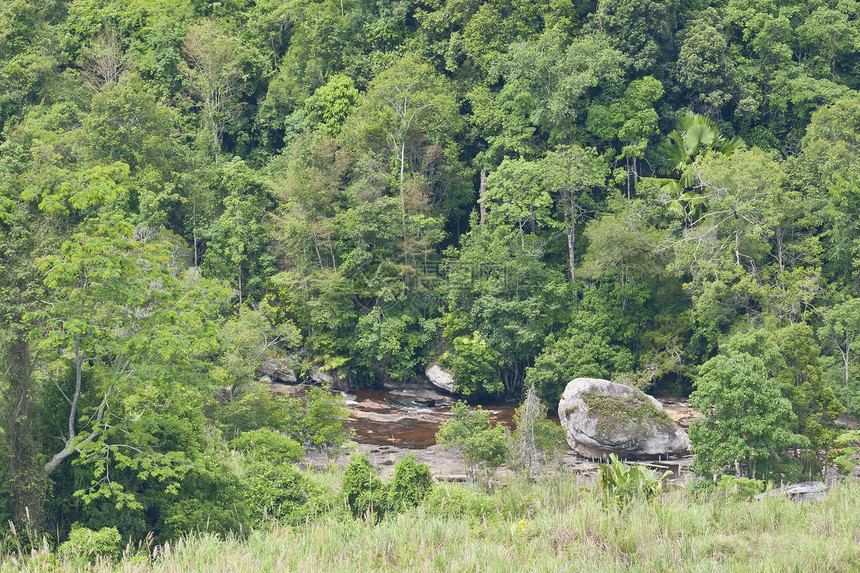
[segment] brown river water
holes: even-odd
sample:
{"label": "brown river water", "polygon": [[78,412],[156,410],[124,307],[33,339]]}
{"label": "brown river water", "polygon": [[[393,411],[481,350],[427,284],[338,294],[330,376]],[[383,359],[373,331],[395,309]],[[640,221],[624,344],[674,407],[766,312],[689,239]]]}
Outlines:
{"label": "brown river water", "polygon": [[[427,463],[437,479],[465,479],[465,469],[460,455],[453,450],[448,451],[436,444],[435,435],[442,423],[451,418],[451,409],[456,399],[426,386],[408,386],[395,389],[366,389],[341,393],[350,412],[349,427],[354,431],[355,445],[350,449],[367,453],[382,477],[387,479],[393,471],[394,463],[408,453],[414,454],[419,462]],[[513,428],[513,416],[517,403],[488,400],[479,406],[491,413],[491,421]],[[668,414],[683,426],[687,426],[695,414],[685,401],[673,398],[660,398]],[[565,467],[582,475],[593,475],[598,466],[593,460],[587,460],[570,451],[559,458]],[[269,388],[274,393],[301,396],[307,387],[302,385],[289,385],[273,383]],[[308,452],[304,463],[311,466],[323,467],[330,462],[323,453]],[[671,466],[679,480],[689,462],[689,457],[674,461]],[[342,466],[348,462],[349,452],[344,452],[336,461]],[[558,423],[557,413],[550,409],[548,417]]]}
{"label": "brown river water", "polygon": [[[455,399],[426,386],[413,385],[395,389],[365,389],[341,393],[350,411],[349,427],[355,432],[356,443],[391,446],[409,449],[422,449],[435,445],[435,435],[442,423],[450,418]],[[672,397],[658,397],[668,415],[683,427],[688,427],[691,420],[701,415],[691,409],[687,401]],[[480,405],[471,405],[490,411],[492,423],[501,423],[509,428],[514,428],[513,417],[517,404],[510,401],[486,400]],[[272,383],[270,388],[273,392],[299,396],[303,395],[305,386]],[[559,423],[557,413],[551,409],[548,413],[548,418]]]}
{"label": "brown river water", "polygon": [[[356,442],[369,444],[398,446],[402,448],[417,449],[428,448],[436,443],[435,435],[442,423],[451,417],[451,406],[455,403],[452,398],[424,389],[411,388],[403,390],[360,390],[344,396],[350,408],[350,425],[356,435]],[[491,422],[501,423],[509,427],[513,427],[513,416],[516,404],[508,402],[484,402],[481,407],[491,413]]]}

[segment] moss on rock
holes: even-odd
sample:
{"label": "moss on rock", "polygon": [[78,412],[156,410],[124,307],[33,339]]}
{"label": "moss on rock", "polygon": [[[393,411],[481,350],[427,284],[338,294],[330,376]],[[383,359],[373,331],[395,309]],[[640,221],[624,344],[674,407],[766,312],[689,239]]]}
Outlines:
{"label": "moss on rock", "polygon": [[629,430],[631,426],[642,426],[643,422],[650,420],[657,425],[669,429],[673,427],[673,422],[665,412],[657,407],[643,394],[629,394],[618,396],[592,391],[582,394],[582,399],[588,408],[589,414],[598,416],[597,428],[598,438],[602,441],[611,441],[612,435],[622,428]]}

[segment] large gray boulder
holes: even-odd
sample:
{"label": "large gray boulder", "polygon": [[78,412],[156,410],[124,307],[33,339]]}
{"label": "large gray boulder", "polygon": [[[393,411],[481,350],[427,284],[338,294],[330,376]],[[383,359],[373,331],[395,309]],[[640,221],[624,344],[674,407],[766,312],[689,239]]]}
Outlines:
{"label": "large gray boulder", "polygon": [[298,381],[295,373],[290,367],[289,361],[282,359],[269,359],[261,362],[257,369],[263,376],[271,381],[288,384],[294,384]]}
{"label": "large gray boulder", "polygon": [[434,363],[427,367],[424,373],[434,386],[451,394],[455,393],[456,384],[454,376],[445,370],[439,365]]}
{"label": "large gray boulder", "polygon": [[562,426],[567,430],[567,441],[578,454],[592,458],[602,458],[614,453],[620,457],[645,458],[686,455],[690,446],[689,438],[682,428],[669,418],[658,401],[635,388],[601,379],[578,378],[568,383],[559,403],[558,412]]}

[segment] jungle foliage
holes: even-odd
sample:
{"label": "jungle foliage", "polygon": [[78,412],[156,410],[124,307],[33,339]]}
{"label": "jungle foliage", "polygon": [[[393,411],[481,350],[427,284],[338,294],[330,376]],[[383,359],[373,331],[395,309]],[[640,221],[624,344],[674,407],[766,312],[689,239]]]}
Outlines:
{"label": "jungle foliage", "polygon": [[[0,10],[0,523],[29,521],[66,539],[74,523],[95,533],[115,526],[122,537],[170,539],[207,523],[220,532],[268,519],[276,506],[294,521],[334,502],[289,467],[298,447],[336,448],[343,444],[343,409],[326,394],[312,393],[306,402],[274,400],[254,382],[261,358],[288,358],[299,377],[321,372],[343,387],[394,384],[419,378],[436,361],[453,371],[464,397],[520,397],[531,386],[551,409],[572,376],[603,376],[651,390],[687,395],[712,415],[693,432],[699,472],[781,477],[820,472],[835,438],[838,416],[860,414],[860,223],[860,101],[857,63],[860,5],[856,0],[760,2],[441,0],[172,0],[1,0]],[[267,451],[284,454],[277,465],[258,459]],[[281,431],[291,442],[260,432],[261,427]],[[398,504],[418,493],[398,489]]]}

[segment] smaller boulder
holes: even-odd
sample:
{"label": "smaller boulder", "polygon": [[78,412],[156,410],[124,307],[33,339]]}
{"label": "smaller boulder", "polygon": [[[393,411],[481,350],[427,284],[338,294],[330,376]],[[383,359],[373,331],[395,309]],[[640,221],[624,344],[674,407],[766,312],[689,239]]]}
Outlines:
{"label": "smaller boulder", "polygon": [[309,376],[311,380],[320,385],[327,386],[333,386],[335,382],[335,377],[329,373],[316,368],[311,368],[309,372]]}
{"label": "smaller boulder", "polygon": [[436,363],[426,367],[425,374],[432,384],[436,387],[451,394],[455,393],[456,383],[454,376]]}
{"label": "smaller boulder", "polygon": [[808,481],[789,485],[754,496],[756,500],[779,495],[783,495],[795,501],[823,501],[826,496],[827,487],[824,483],[815,481]]}
{"label": "smaller boulder", "polygon": [[418,406],[431,408],[441,406],[450,406],[453,402],[453,399],[429,388],[415,387],[406,387],[390,391],[390,397],[406,406]]}
{"label": "smaller boulder", "polygon": [[859,463],[850,471],[849,476],[857,478],[860,478],[860,463]]}
{"label": "smaller boulder", "polygon": [[264,377],[268,377],[271,381],[286,384],[294,384],[298,381],[295,373],[290,367],[290,363],[284,359],[269,359],[261,362],[257,369],[260,374]]}

